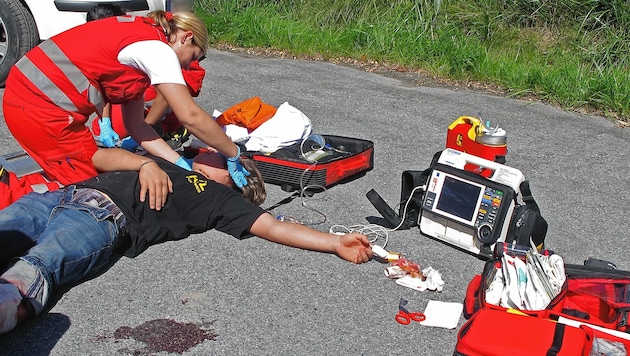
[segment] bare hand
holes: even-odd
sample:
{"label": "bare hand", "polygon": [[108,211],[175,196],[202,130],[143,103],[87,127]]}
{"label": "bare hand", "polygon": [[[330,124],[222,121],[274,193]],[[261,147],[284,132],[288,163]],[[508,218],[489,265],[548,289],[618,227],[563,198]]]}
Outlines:
{"label": "bare hand", "polygon": [[357,233],[350,233],[338,236],[339,240],[335,247],[336,254],[341,258],[357,264],[366,262],[370,260],[372,256],[372,252],[368,238],[364,235]]}
{"label": "bare hand", "polygon": [[140,191],[140,201],[144,203],[148,191],[149,197],[149,205],[151,209],[160,210],[165,205],[168,194],[173,192],[173,186],[169,176],[154,162],[152,163],[144,164],[140,169],[139,173]]}

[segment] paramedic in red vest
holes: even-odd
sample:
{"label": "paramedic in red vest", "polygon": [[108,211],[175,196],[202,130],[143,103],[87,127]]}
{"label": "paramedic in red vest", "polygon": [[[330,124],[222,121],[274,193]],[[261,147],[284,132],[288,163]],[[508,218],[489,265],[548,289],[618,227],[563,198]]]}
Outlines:
{"label": "paramedic in red vest", "polygon": [[[180,131],[187,132],[179,120],[169,107],[167,102],[154,86],[150,86],[144,93],[145,121],[156,129],[158,133],[162,132],[161,137],[167,141],[176,134],[180,134]],[[134,152],[138,145],[135,141],[129,139],[129,134],[125,128],[122,116],[122,111],[120,105],[110,106],[109,113],[104,112],[103,118],[92,122],[92,131],[98,138],[103,147],[121,147]],[[199,61],[192,61],[188,69],[182,69],[183,78],[192,97],[199,97],[206,72],[204,68],[200,66]],[[179,146],[186,140],[180,137]],[[181,147],[174,147],[171,145],[175,150],[182,149]]]}
{"label": "paramedic in red vest", "polygon": [[[185,140],[183,136],[189,136],[187,131],[170,109],[166,101],[153,85],[144,92],[145,122],[153,126],[161,137],[167,141],[171,140],[170,146],[176,150],[175,144],[181,145]],[[138,145],[129,135],[124,126],[121,105],[105,104],[100,120],[92,120],[92,132],[98,139],[102,147],[122,147],[134,153]],[[198,61],[192,61],[188,68],[182,68],[183,77],[191,95],[195,97],[199,96],[206,70],[200,66]],[[89,22],[110,17],[127,15],[125,11],[116,4],[95,4],[86,14],[86,21]],[[178,133],[178,140],[173,140]]]}
{"label": "paramedic in red vest", "polygon": [[189,12],[169,13],[155,10],[146,17],[120,16],[89,22],[52,37],[27,53],[11,70],[6,82],[3,105],[4,116],[8,127],[21,146],[39,163],[47,174],[65,185],[95,176],[98,172],[121,170],[139,170],[141,179],[141,195],[149,192],[150,206],[160,209],[173,185],[166,173],[143,157],[118,148],[98,149],[86,122],[91,113],[100,114],[105,103],[122,104],[123,116],[126,129],[145,150],[181,167],[190,169],[190,163],[169,147],[144,120],[143,93],[151,85],[155,85],[184,126],[201,141],[215,148],[227,158],[228,169],[238,187],[245,185],[247,172],[239,162],[240,151],[210,116],[194,102],[183,79],[182,68],[188,68],[190,63],[203,57],[207,49],[207,30],[200,18]]}

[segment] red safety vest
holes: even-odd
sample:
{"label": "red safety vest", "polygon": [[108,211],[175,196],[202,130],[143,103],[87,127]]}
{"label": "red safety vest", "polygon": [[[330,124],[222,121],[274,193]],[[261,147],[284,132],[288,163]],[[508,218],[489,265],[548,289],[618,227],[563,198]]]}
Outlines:
{"label": "red safety vest", "polygon": [[120,51],[129,44],[145,40],[159,40],[167,43],[167,39],[161,27],[157,25],[149,18],[129,16],[118,16],[90,22],[76,27],[55,36],[31,50],[12,68],[6,83],[5,101],[16,105],[35,106],[40,108],[59,107],[72,114],[74,122],[85,122],[91,113],[96,112],[100,114],[105,101],[112,103],[124,103],[142,96],[145,90],[150,84],[149,77],[142,71],[119,63],[117,57]]}

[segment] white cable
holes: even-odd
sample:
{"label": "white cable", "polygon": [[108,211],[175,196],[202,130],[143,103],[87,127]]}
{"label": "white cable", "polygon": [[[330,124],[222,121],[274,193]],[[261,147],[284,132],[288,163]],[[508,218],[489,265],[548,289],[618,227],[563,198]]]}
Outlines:
{"label": "white cable", "polygon": [[313,197],[307,198],[306,191],[311,190],[320,189],[323,194],[316,199],[321,200],[325,198],[327,194],[327,190],[324,186],[313,184],[304,186],[304,178],[307,172],[309,171],[317,165],[317,162],[314,162],[302,172],[300,179],[300,196],[302,199],[302,206],[307,209],[312,211],[322,216],[323,220],[315,222],[310,221],[304,225],[317,225],[326,222],[327,216],[322,212],[314,208],[307,206],[307,202],[314,199]]}
{"label": "white cable", "polygon": [[[303,139],[300,145],[300,155],[305,160],[311,162],[311,165],[304,169],[300,177],[300,196],[302,200],[301,205],[305,208],[318,214],[322,217],[321,221],[303,221],[300,219],[290,218],[293,220],[301,224],[311,226],[321,224],[327,221],[327,216],[322,212],[314,208],[307,206],[307,202],[314,199],[313,197],[307,198],[307,190],[319,190],[323,193],[328,193],[325,187],[317,184],[304,185],[306,174],[317,166],[318,162],[315,160],[308,160],[304,151],[304,145],[306,141],[312,138],[315,143],[315,145],[310,146],[311,150],[324,148],[325,140],[322,144],[323,137],[319,135],[311,135],[304,139]],[[326,198],[326,194],[318,196],[319,200]]]}
{"label": "white cable", "polygon": [[384,239],[383,244],[379,247],[385,248],[388,242],[388,230],[383,227],[379,225],[374,224],[364,225],[355,225],[347,226],[338,224],[333,226],[329,229],[329,233],[334,234],[342,234],[355,232],[367,236],[370,243],[374,245],[376,241],[380,238]]}

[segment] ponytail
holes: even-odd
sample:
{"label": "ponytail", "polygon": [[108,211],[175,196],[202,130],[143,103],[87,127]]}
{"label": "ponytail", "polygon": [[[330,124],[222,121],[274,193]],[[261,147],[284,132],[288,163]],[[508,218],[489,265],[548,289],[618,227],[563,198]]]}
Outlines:
{"label": "ponytail", "polygon": [[185,12],[187,11],[172,13],[159,10],[148,13],[147,16],[155,21],[159,25],[162,27],[169,41],[176,34],[178,30],[189,31],[193,31],[193,43],[206,52],[208,48],[208,33],[205,23],[196,15],[191,12]]}

